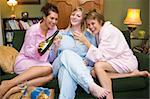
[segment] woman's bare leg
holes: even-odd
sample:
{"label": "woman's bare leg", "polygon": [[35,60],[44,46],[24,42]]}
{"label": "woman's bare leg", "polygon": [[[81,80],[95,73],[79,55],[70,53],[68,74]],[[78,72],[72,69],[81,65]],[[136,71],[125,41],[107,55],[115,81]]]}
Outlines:
{"label": "woman's bare leg", "polygon": [[[140,77],[138,76],[146,77],[150,77],[150,73],[148,71],[144,71],[134,70],[133,72],[120,74],[115,72],[107,72],[107,75],[112,79],[120,78],[131,77]],[[96,78],[96,75],[94,70],[92,70],[91,73],[92,76]]]}
{"label": "woman's bare leg", "polygon": [[101,87],[94,82],[90,83],[89,84],[89,90],[91,94],[99,99],[102,99],[107,96],[110,92],[110,91]]}
{"label": "woman's bare leg", "polygon": [[103,88],[104,88],[110,91],[110,95],[109,93],[106,97],[106,99],[113,99],[112,86],[111,78],[108,76],[106,71],[108,70],[109,71],[115,72],[115,71],[110,64],[109,64],[105,62],[97,62],[96,64],[95,62],[94,69],[95,73],[97,77]]}
{"label": "woman's bare leg", "polygon": [[50,75],[52,72],[52,68],[51,68],[48,66],[41,66],[43,67],[39,66],[34,66],[30,68],[26,71],[21,74],[10,80],[3,81],[0,86],[0,97],[1,99],[3,95],[11,88],[16,85],[18,85],[18,84],[23,82],[26,81],[39,77],[44,77],[42,76]]}
{"label": "woman's bare leg", "polygon": [[132,77],[140,77],[138,76],[146,77],[150,77],[150,73],[148,71],[144,71],[134,70],[133,72],[120,74],[118,73],[112,73],[110,72],[106,73],[110,76],[109,77],[113,79],[118,78]]}
{"label": "woman's bare leg", "polygon": [[[52,74],[50,75],[46,75],[48,76],[36,78],[27,82],[24,83],[27,83],[27,86],[34,86],[35,87],[40,86],[45,84],[51,80],[52,80],[53,76]],[[13,87],[4,95],[2,99],[6,99],[12,94],[20,91],[20,90],[19,86],[14,86],[16,87]]]}
{"label": "woman's bare leg", "polygon": [[[144,71],[134,70],[133,72],[129,73],[120,74],[115,71],[110,64],[109,64],[105,62],[99,62],[95,64],[94,69],[94,71],[93,69],[91,73],[92,75],[92,76],[96,77],[97,75],[99,82],[100,80],[100,82],[103,88],[104,87],[106,89],[110,90],[112,93],[112,86],[111,79],[118,78],[133,77],[143,76],[144,77],[150,77],[150,73],[148,71]],[[113,93],[112,96],[110,92],[109,96],[108,94],[106,99],[113,99]]]}

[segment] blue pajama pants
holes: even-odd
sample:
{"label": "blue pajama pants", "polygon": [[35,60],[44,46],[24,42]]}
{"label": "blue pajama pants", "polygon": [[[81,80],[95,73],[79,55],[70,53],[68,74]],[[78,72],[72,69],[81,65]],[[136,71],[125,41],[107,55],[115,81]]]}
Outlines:
{"label": "blue pajama pants", "polygon": [[77,88],[77,84],[79,84],[88,94],[89,92],[88,86],[89,82],[93,82],[93,79],[91,75],[90,76],[90,71],[91,67],[89,70],[88,66],[86,66],[83,60],[79,55],[74,52],[70,50],[64,50],[55,60],[52,65],[53,65],[53,72],[55,77],[58,76],[59,85],[60,91],[59,99],[74,99],[75,97],[75,92]]}

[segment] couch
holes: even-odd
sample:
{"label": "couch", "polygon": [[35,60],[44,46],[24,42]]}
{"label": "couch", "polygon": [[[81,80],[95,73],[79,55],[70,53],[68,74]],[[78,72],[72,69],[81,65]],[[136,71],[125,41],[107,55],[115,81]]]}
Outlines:
{"label": "couch", "polygon": [[[149,99],[149,78],[141,77],[128,77],[126,78],[122,78],[112,79],[113,88],[114,94],[114,99]],[[149,55],[141,53],[135,52],[134,53],[138,60],[139,64],[139,70],[148,70],[149,72]],[[76,99],[95,99],[92,95],[88,94],[79,86],[78,86],[77,90]],[[55,79],[42,86],[45,87],[50,88],[54,88],[55,90],[55,99],[58,99],[59,92],[58,83],[57,79]],[[3,72],[1,68],[0,69],[0,81],[10,79],[16,76],[16,74],[12,74]],[[129,31],[123,31],[123,33],[130,47],[130,35]],[[94,79],[96,83],[100,84],[99,83],[97,80],[98,79]]]}

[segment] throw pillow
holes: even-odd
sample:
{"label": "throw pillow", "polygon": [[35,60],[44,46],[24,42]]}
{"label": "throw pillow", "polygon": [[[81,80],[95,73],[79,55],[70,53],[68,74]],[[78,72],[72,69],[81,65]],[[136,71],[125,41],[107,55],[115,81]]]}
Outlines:
{"label": "throw pillow", "polygon": [[[29,86],[28,88],[27,86],[26,93],[23,92],[25,94],[22,98],[22,92],[21,91],[18,92],[13,94],[8,98],[11,99],[54,99],[54,93],[55,95],[54,90],[55,89],[51,89],[40,87]],[[47,96],[48,95],[50,96]]]}
{"label": "throw pillow", "polygon": [[18,52],[15,48],[7,46],[0,46],[0,66],[3,71],[7,73],[12,73],[13,72],[13,68],[16,58],[16,57],[18,54]]}

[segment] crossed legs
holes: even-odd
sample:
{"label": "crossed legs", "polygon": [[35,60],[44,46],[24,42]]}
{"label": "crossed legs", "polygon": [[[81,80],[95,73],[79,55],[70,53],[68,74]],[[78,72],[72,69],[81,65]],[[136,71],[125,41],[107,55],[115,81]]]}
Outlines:
{"label": "crossed legs", "polygon": [[[64,73],[66,74],[68,78],[63,78],[66,79],[72,79],[71,82],[77,83],[73,85],[79,84],[88,94],[90,92],[92,95],[98,98],[102,98],[108,95],[109,93],[109,91],[101,87],[95,83],[91,75],[90,76],[90,71],[88,70],[81,57],[72,51],[68,50],[64,50],[66,51],[63,51],[61,57],[60,61],[61,61],[63,65],[62,65],[66,70],[63,72],[67,71],[69,73]],[[69,87],[66,84],[62,85],[66,87],[60,87],[62,88]],[[66,80],[61,80],[64,81]],[[74,88],[76,88],[75,86]]]}
{"label": "crossed legs", "polygon": [[[17,91],[18,88],[16,87],[15,86],[23,82],[28,81],[29,86],[30,85],[39,86],[44,84],[50,80],[52,79],[52,74],[51,76],[52,71],[51,67],[47,66],[34,66],[30,68],[21,74],[10,80],[3,81],[0,86],[0,98],[4,97],[2,96],[7,97],[15,90]],[[14,89],[10,89],[13,87],[15,87]],[[8,90],[8,94],[6,93]]]}

